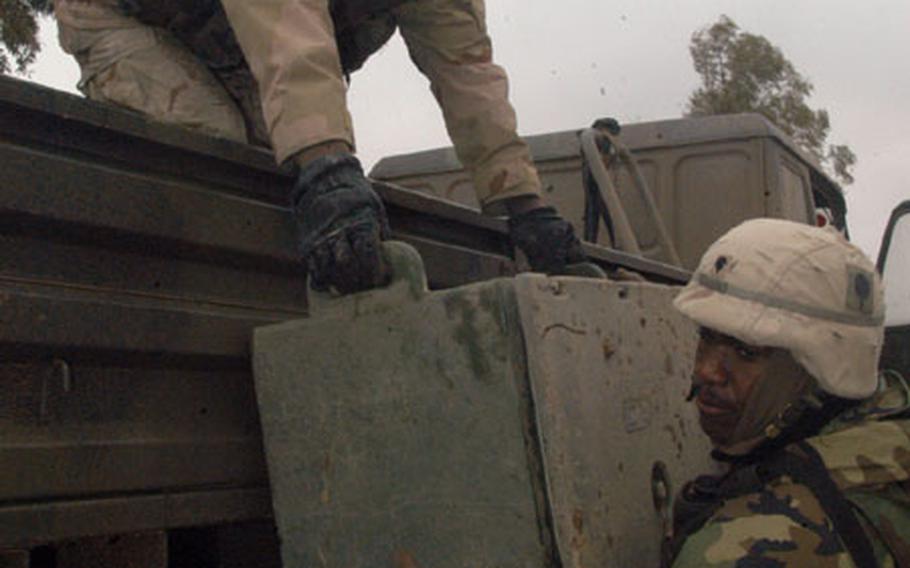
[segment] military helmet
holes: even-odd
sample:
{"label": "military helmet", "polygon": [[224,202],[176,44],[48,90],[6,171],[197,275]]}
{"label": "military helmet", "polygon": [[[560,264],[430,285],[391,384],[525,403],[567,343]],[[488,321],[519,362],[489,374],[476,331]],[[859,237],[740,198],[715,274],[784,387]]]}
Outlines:
{"label": "military helmet", "polygon": [[754,219],[735,227],[708,248],[689,283],[675,299],[675,307],[697,323],[753,345],[785,348],[813,377],[823,391],[843,398],[858,399],[870,396],[878,388],[877,366],[883,340],[884,307],[881,280],[870,260],[833,228],[818,228],[795,222],[771,219]]}

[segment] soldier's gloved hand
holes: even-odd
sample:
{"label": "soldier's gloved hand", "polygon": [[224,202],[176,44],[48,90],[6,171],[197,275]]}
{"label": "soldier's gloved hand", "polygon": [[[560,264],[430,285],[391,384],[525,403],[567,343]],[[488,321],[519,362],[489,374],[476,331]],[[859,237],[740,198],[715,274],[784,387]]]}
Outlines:
{"label": "soldier's gloved hand", "polygon": [[572,225],[558,214],[555,208],[547,206],[534,209],[511,217],[508,222],[510,236],[514,245],[524,252],[533,271],[550,274],[558,274],[563,272],[566,266],[587,261],[581,243],[574,233]]}
{"label": "soldier's gloved hand", "polygon": [[348,294],[388,284],[391,272],[381,254],[381,241],[389,237],[389,229],[386,214],[381,201],[364,175],[359,161],[351,154],[337,154],[318,158],[302,167],[292,194],[292,205],[298,227],[300,252],[308,270],[311,288],[322,293],[333,289],[342,294]]}

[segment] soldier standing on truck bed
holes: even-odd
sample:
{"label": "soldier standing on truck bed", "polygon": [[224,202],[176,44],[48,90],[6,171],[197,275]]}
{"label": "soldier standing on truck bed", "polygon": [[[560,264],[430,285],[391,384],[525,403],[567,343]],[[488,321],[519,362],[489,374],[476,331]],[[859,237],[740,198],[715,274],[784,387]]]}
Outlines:
{"label": "soldier standing on truck bed", "polygon": [[354,155],[354,137],[346,100],[346,75],[360,67],[399,28],[415,64],[428,77],[460,160],[470,170],[482,209],[488,214],[508,214],[511,240],[526,254],[533,270],[553,273],[585,258],[570,224],[542,201],[538,176],[525,143],[516,134],[516,116],[507,96],[507,77],[492,61],[491,42],[486,30],[484,0],[156,0],[55,0],[61,46],[81,64],[80,88],[88,97],[125,106],[160,119],[233,140],[271,143],[279,163],[290,161],[300,168],[291,197],[299,232],[299,245],[314,289],[353,292],[382,284],[388,277],[377,244],[389,234],[385,211]]}
{"label": "soldier standing on truck bed", "polygon": [[684,487],[674,508],[675,540],[667,545],[665,563],[676,568],[714,566],[910,566],[910,391],[901,376],[883,374],[880,380],[876,367],[883,340],[884,307],[881,283],[872,263],[839,233],[781,220],[760,219],[747,222],[730,231],[708,249],[688,286],[674,300],[678,309],[701,326],[693,377],[693,395],[699,408],[701,425],[716,447],[715,456],[731,465],[726,475],[700,477]]}

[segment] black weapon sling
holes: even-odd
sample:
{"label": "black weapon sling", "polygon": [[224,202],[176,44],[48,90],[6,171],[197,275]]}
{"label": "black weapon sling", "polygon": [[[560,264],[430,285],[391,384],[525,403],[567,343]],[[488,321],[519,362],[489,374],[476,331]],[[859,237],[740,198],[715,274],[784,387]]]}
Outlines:
{"label": "black weapon sling", "polygon": [[874,568],[878,566],[872,545],[867,534],[854,511],[853,507],[832,479],[818,452],[808,442],[802,441],[795,444],[806,457],[785,451],[780,453],[782,474],[788,475],[796,482],[807,486],[819,502],[835,529],[857,568]]}

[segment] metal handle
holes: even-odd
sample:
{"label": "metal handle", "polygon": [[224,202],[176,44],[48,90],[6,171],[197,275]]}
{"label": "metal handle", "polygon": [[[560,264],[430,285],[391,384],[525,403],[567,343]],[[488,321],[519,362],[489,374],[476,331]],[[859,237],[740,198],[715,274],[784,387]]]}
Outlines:
{"label": "metal handle", "polygon": [[670,237],[662,218],[657,208],[653,194],[645,179],[637,162],[626,146],[608,131],[601,131],[601,135],[605,137],[617,150],[620,156],[632,174],[632,178],[635,185],[642,197],[651,216],[657,231],[659,240],[671,263],[677,266],[683,266],[674,243]]}
{"label": "metal handle", "polygon": [[597,137],[603,137],[618,151],[619,155],[632,175],[633,183],[640,194],[655,226],[660,243],[671,263],[677,266],[682,266],[676,247],[669,234],[658,210],[652,193],[636,161],[627,147],[623,144],[606,129],[589,128],[583,131],[580,138],[582,151],[608,210],[615,225],[616,239],[615,248],[641,256],[641,250],[633,231],[615,185],[603,163]]}
{"label": "metal handle", "polygon": [[599,131],[592,129],[586,129],[580,136],[581,147],[604,201],[615,225],[616,239],[615,248],[640,256],[641,251],[633,232],[624,208],[619,198],[618,193],[603,163],[600,151],[595,140]]}

